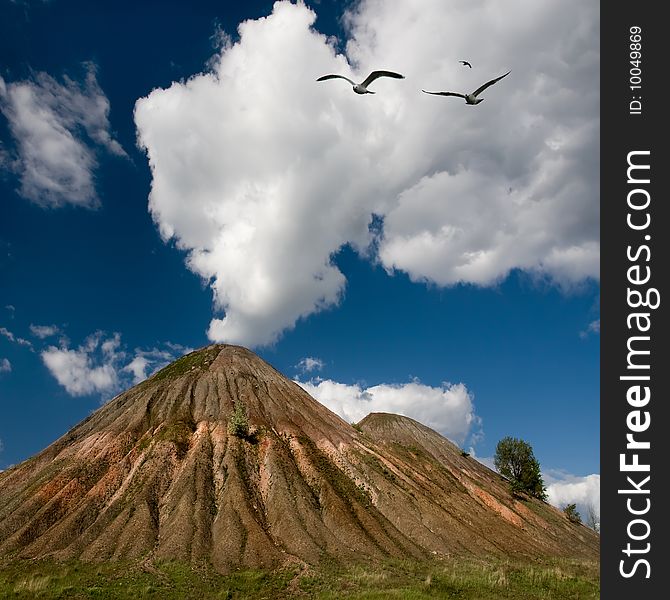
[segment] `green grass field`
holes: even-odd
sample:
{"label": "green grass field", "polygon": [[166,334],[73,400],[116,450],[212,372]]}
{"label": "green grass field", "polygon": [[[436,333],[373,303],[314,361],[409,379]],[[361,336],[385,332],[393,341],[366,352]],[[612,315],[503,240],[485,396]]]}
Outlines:
{"label": "green grass field", "polygon": [[446,559],[427,563],[400,561],[372,565],[330,566],[288,569],[274,572],[242,571],[223,576],[206,567],[196,569],[184,564],[172,562],[159,563],[147,570],[136,564],[113,562],[98,564],[75,562],[22,561],[18,560],[0,562],[0,598],[33,599],[73,599],[86,598],[139,600],[277,599],[306,598],[337,600],[342,598],[379,600],[390,599],[425,600],[437,598],[454,598],[464,600],[599,599],[599,566],[597,562],[554,560],[524,564],[492,560]]}

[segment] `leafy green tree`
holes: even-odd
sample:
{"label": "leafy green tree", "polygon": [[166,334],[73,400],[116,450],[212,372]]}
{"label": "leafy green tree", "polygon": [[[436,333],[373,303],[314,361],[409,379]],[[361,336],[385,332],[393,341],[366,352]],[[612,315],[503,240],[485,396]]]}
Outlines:
{"label": "leafy green tree", "polygon": [[581,523],[581,516],[576,508],[576,503],[571,503],[573,504],[568,504],[562,509],[567,518],[573,523]]}
{"label": "leafy green tree", "polygon": [[249,425],[244,404],[241,402],[237,402],[235,406],[234,410],[228,422],[228,433],[235,436],[245,439],[249,436]]}
{"label": "leafy green tree", "polygon": [[527,493],[542,500],[546,500],[546,488],[541,476],[539,463],[534,456],[532,448],[528,443],[520,439],[507,436],[498,442],[495,453],[494,462],[496,469],[504,476],[509,479],[513,493]]}

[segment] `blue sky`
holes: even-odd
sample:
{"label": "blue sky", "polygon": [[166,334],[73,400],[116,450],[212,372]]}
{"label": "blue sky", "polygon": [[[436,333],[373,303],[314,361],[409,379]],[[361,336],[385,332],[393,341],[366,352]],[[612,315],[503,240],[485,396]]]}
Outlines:
{"label": "blue sky", "polygon": [[[581,4],[517,2],[507,15],[488,2],[411,2],[398,9],[386,2],[335,3],[85,2],[5,2],[0,9],[0,468],[22,461],[49,444],[105,401],[183,352],[219,340],[247,345],[347,419],[357,420],[369,410],[400,411],[433,426],[486,461],[506,434],[531,442],[556,501],[599,502],[599,217],[598,8]],[[361,78],[377,67],[403,72],[406,80],[377,80],[374,95],[356,96],[345,81],[314,81],[328,71]],[[423,96],[420,89],[468,91],[511,69],[511,75],[482,94],[486,101],[473,108],[457,98]]]}

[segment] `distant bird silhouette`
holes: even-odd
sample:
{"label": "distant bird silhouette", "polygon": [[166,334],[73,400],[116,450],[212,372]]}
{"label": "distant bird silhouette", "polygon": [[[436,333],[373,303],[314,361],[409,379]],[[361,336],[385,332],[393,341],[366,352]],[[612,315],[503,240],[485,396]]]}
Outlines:
{"label": "distant bird silhouette", "polygon": [[472,105],[476,105],[483,101],[483,98],[476,98],[479,94],[489,87],[507,76],[512,71],[509,71],[501,76],[487,82],[470,94],[464,94],[452,92],[433,92],[422,90],[422,92],[429,94],[445,96],[454,96],[464,98],[467,104]]}
{"label": "distant bird silhouette", "polygon": [[460,60],[459,62],[465,66],[472,68],[472,66],[469,62],[464,60]]}
{"label": "distant bird silhouette", "polygon": [[352,84],[354,92],[358,94],[374,94],[375,92],[369,90],[368,86],[378,78],[383,77],[389,77],[399,79],[404,79],[404,76],[398,73],[384,70],[379,70],[375,71],[372,71],[364,81],[359,84],[344,76],[335,74],[330,74],[320,77],[315,81],[322,81],[336,78],[340,78],[345,80]]}

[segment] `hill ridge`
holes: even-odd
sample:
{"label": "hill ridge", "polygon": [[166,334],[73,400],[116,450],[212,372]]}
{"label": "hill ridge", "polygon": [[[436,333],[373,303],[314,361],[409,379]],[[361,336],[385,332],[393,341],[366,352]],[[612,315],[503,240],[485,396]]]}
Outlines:
{"label": "hill ridge", "polygon": [[[36,456],[0,474],[0,553],[28,557],[79,558],[87,560],[170,558],[196,563],[206,561],[223,573],[241,567],[275,567],[295,560],[315,564],[326,559],[349,560],[467,554],[596,557],[600,538],[586,527],[570,523],[560,511],[535,499],[520,500],[511,496],[504,478],[465,455],[450,441],[412,418],[375,412],[358,423],[360,431],[340,418],[252,352],[240,346],[214,344],[188,354],[110,401]],[[236,405],[244,407],[253,435],[241,437],[229,434],[228,421]]]}

